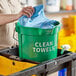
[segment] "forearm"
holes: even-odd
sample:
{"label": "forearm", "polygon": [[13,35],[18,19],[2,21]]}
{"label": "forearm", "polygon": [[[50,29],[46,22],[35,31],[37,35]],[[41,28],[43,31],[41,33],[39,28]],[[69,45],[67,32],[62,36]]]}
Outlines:
{"label": "forearm", "polygon": [[19,16],[20,18],[19,14],[0,14],[0,25],[3,25],[14,21],[18,20]]}
{"label": "forearm", "polygon": [[31,17],[32,16],[34,12],[34,8],[30,6],[31,7],[25,7],[17,14],[0,14],[0,25],[3,25],[17,20],[22,16],[25,15],[28,17]]}

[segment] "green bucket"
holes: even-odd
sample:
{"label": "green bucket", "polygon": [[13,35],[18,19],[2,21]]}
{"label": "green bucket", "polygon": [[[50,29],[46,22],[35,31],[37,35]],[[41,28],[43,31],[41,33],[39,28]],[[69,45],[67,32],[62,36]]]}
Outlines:
{"label": "green bucket", "polygon": [[57,57],[57,51],[58,37],[58,33],[60,29],[60,24],[56,25],[54,29],[50,30],[52,29],[42,29],[38,28],[28,27],[21,26],[19,22],[16,24],[16,32],[18,32],[18,36],[19,48],[19,55],[21,59],[27,59],[32,60],[38,62],[42,62],[48,60],[53,59]]}

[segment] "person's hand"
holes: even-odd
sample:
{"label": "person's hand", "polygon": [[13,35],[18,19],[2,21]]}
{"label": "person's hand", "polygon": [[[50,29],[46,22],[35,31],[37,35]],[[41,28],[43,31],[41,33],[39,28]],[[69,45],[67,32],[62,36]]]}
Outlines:
{"label": "person's hand", "polygon": [[27,7],[24,7],[20,12],[18,15],[20,17],[24,15],[28,17],[31,17],[32,16],[34,12],[34,8],[31,6]]}

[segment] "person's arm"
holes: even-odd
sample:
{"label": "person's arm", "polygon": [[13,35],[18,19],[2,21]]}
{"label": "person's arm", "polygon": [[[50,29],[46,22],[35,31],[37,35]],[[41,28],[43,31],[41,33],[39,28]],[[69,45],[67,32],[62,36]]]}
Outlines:
{"label": "person's arm", "polygon": [[0,14],[0,25],[2,25],[15,21],[19,18],[18,14]]}
{"label": "person's arm", "polygon": [[25,16],[30,17],[32,16],[34,12],[34,8],[32,7],[26,7],[22,9],[20,13],[16,14],[0,14],[0,25],[3,25],[17,20],[23,15],[27,15]]}

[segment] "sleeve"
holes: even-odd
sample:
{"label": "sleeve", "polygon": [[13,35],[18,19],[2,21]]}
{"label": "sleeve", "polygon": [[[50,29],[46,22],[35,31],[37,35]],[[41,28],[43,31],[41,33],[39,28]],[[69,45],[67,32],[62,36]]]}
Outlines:
{"label": "sleeve", "polygon": [[1,1],[0,2],[0,13],[1,13],[3,9]]}
{"label": "sleeve", "polygon": [[0,11],[2,9],[0,5]]}

